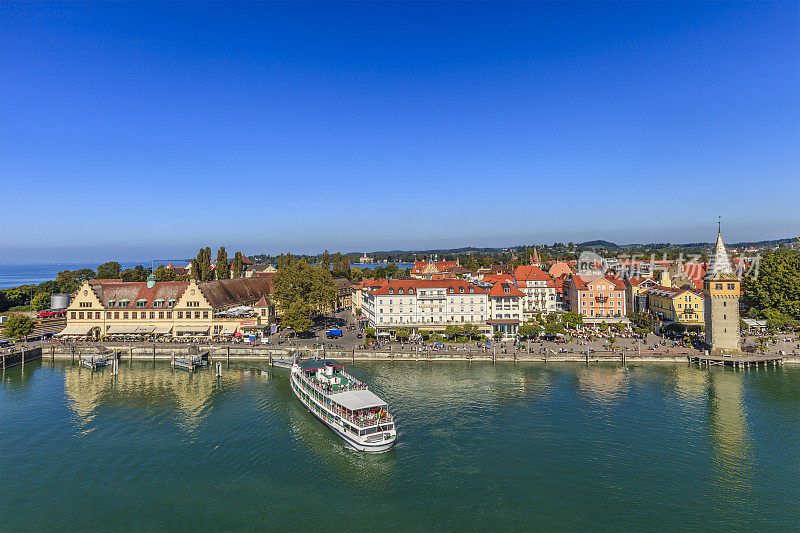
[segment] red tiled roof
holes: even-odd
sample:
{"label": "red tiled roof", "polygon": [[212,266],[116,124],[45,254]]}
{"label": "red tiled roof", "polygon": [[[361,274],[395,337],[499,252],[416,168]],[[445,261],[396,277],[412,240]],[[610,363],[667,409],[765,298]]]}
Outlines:
{"label": "red tiled roof", "polygon": [[652,287],[645,292],[650,293],[654,293],[659,296],[673,298],[682,294],[686,292],[690,292],[700,296],[699,291],[683,288],[673,287],[669,287],[658,285]]}
{"label": "red tiled roof", "polygon": [[494,283],[502,281],[509,282],[515,281],[514,275],[509,274],[487,274],[480,280],[489,283]]}
{"label": "red tiled roof", "polygon": [[416,261],[412,267],[411,273],[416,274],[422,273],[422,272],[428,265],[432,263],[440,272],[445,272],[459,265],[457,261]]}
{"label": "red tiled roof", "polygon": [[489,297],[515,297],[524,296],[524,293],[511,283],[503,281],[499,281],[494,284],[489,292]]}
{"label": "red tiled roof", "polygon": [[577,290],[588,290],[588,285],[601,279],[611,283],[615,286],[613,290],[624,290],[625,288],[623,282],[618,278],[609,276],[593,275],[573,275],[572,280]]}
{"label": "red tiled roof", "polygon": [[564,275],[570,275],[573,273],[572,270],[567,263],[563,262],[555,262],[551,267],[549,271],[549,275],[554,278],[560,277]]}
{"label": "red tiled roof", "polygon": [[456,293],[460,293],[460,289],[463,288],[465,293],[469,293],[472,288],[471,294],[486,294],[485,290],[463,280],[457,279],[431,280],[421,280],[417,279],[401,280],[380,280],[385,282],[372,292],[372,294],[383,295],[388,295],[390,290],[397,295],[399,289],[403,289],[405,294],[409,294],[408,289],[413,288],[415,292],[420,289],[444,289],[449,293],[451,288]]}
{"label": "red tiled roof", "polygon": [[[174,281],[156,282],[153,287],[148,287],[146,282],[124,282],[120,280],[113,280],[101,279],[90,282],[95,293],[103,306],[108,306],[108,301],[113,300],[117,303],[122,300],[128,300],[129,304],[123,308],[114,307],[114,309],[127,309],[131,310],[154,309],[154,302],[159,299],[164,301],[166,305],[157,309],[167,310],[166,302],[170,300],[177,300],[185,291],[189,283],[185,281]],[[144,307],[137,307],[138,300],[146,300]]]}

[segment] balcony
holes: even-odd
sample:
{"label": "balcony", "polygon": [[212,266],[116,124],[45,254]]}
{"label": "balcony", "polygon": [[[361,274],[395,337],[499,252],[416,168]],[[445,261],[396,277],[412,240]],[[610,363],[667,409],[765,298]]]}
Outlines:
{"label": "balcony", "polygon": [[609,297],[607,296],[596,296],[595,299],[595,301],[604,303],[608,301]]}

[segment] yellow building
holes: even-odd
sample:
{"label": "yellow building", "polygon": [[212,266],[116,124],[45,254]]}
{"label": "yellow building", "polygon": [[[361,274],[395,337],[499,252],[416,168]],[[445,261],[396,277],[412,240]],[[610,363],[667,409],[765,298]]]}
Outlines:
{"label": "yellow building", "polygon": [[704,305],[702,293],[688,289],[682,288],[668,287],[657,285],[647,291],[650,311],[663,320],[678,323],[686,326],[693,325],[702,325],[704,318]]}
{"label": "yellow building", "polygon": [[[274,305],[268,300],[271,289],[271,278],[241,278],[205,282],[189,281],[156,281],[152,275],[147,282],[125,282],[119,279],[97,279],[84,282],[67,309],[67,326],[59,335],[102,337],[121,335],[133,336],[156,335],[187,336],[232,335],[239,330],[264,328],[274,317]],[[242,306],[253,308],[242,310]]]}

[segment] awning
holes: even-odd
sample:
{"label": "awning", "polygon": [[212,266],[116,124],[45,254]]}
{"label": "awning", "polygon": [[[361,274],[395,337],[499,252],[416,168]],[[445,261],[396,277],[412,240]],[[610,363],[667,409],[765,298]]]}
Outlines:
{"label": "awning", "polygon": [[172,328],[171,326],[167,325],[162,325],[160,326],[156,326],[153,332],[155,334],[166,334],[170,332]]}
{"label": "awning", "polygon": [[138,326],[135,331],[136,334],[147,334],[151,333],[155,330],[155,326],[149,325],[151,326]]}
{"label": "awning", "polygon": [[221,329],[219,332],[220,335],[230,335],[234,333],[238,324],[223,324]]}
{"label": "awning", "polygon": [[136,331],[139,326],[135,325],[118,325],[114,326],[109,326],[105,334],[131,334],[136,333]]}
{"label": "awning", "polygon": [[202,333],[207,334],[208,330],[209,330],[209,326],[195,325],[179,325],[175,327],[175,331],[181,333]]}
{"label": "awning", "polygon": [[331,395],[331,399],[346,409],[353,411],[355,410],[386,406],[387,404],[372,392],[368,390],[354,390]]}
{"label": "awning", "polygon": [[65,329],[55,335],[73,335],[84,336],[88,334],[91,330],[92,326],[88,325],[68,325]]}
{"label": "awning", "polygon": [[252,324],[250,325],[241,325],[240,324],[239,329],[244,330],[251,330],[255,329],[256,330],[264,329],[268,326],[266,324],[262,325],[256,325]]}

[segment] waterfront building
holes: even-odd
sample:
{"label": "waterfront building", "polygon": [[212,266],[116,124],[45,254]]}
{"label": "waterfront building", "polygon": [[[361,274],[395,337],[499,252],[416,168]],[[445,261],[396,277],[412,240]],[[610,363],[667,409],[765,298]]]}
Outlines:
{"label": "waterfront building", "polygon": [[[116,279],[97,279],[85,281],[67,309],[67,326],[60,334],[65,335],[103,337],[113,335],[137,335],[208,336],[212,334],[233,335],[238,331],[262,329],[274,320],[274,306],[269,299],[272,289],[271,278],[236,279],[199,282],[194,280],[157,282],[152,274],[146,282],[126,282]],[[238,314],[227,313],[234,308],[238,308]]]}
{"label": "waterfront building", "polygon": [[360,312],[363,318],[363,296],[366,292],[378,288],[389,280],[384,279],[365,279],[351,287],[351,300],[352,312],[354,316],[358,316]]}
{"label": "waterfront building", "polygon": [[574,275],[571,279],[569,285],[569,292],[570,310],[577,312],[589,319],[603,319],[615,317],[622,317],[626,316],[625,286],[619,278],[599,275]]}
{"label": "waterfront building", "polygon": [[523,302],[526,295],[510,281],[497,281],[488,292],[490,309],[489,317],[486,322],[492,327],[492,335],[499,333],[503,339],[512,339],[516,336],[523,319]]}
{"label": "waterfront building", "polygon": [[681,324],[685,326],[695,325],[699,326],[703,323],[704,309],[702,293],[691,289],[654,285],[646,291],[649,309],[653,314],[666,321]]}
{"label": "waterfront building", "polygon": [[647,311],[648,307],[648,296],[647,291],[659,284],[652,278],[645,278],[632,277],[625,278],[624,282],[626,291],[626,304],[628,311],[636,313],[643,313]]}
{"label": "waterfront building", "polygon": [[707,274],[703,278],[705,337],[706,344],[712,355],[730,355],[741,354],[739,323],[739,312],[740,280],[735,274],[732,265],[721,236],[721,231],[718,231],[717,241]]}
{"label": "waterfront building", "polygon": [[537,314],[554,312],[558,310],[556,303],[556,285],[554,279],[536,265],[527,265],[517,267],[514,273],[515,286],[524,294],[523,305],[524,320],[529,320]]}
{"label": "waterfront building", "polygon": [[488,333],[491,329],[486,323],[489,311],[488,291],[460,279],[425,280],[413,279],[411,280],[382,280],[381,285],[371,285],[361,291],[361,303],[362,315],[369,325],[379,332],[389,332],[401,328],[408,328],[414,333],[420,330],[435,331],[443,331],[447,325],[475,324],[482,333]]}

